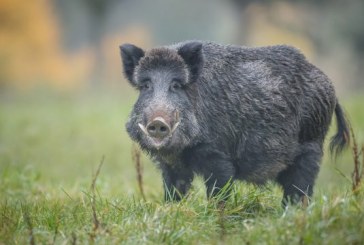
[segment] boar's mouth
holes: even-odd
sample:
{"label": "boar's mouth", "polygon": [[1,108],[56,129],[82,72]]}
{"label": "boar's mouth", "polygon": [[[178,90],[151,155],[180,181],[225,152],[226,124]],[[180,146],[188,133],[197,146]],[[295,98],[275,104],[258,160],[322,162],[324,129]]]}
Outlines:
{"label": "boar's mouth", "polygon": [[166,139],[170,138],[173,134],[179,125],[180,125],[179,114],[176,110],[174,114],[175,118],[175,122],[173,126],[172,127],[165,121],[163,117],[157,117],[155,118],[145,126],[141,123],[138,123],[138,125],[141,130],[149,139],[153,141],[153,145],[158,149],[164,144],[162,143],[166,143]]}

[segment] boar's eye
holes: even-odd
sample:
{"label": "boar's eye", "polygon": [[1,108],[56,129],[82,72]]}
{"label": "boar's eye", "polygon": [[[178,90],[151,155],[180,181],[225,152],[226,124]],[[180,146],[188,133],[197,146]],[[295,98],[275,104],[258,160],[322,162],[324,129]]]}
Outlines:
{"label": "boar's eye", "polygon": [[141,90],[146,90],[150,89],[151,85],[150,84],[150,79],[144,79],[140,84],[140,86],[139,86]]}
{"label": "boar's eye", "polygon": [[182,89],[183,86],[182,85],[181,81],[177,80],[179,79],[174,79],[173,81],[172,79],[171,88],[173,90],[178,90]]}

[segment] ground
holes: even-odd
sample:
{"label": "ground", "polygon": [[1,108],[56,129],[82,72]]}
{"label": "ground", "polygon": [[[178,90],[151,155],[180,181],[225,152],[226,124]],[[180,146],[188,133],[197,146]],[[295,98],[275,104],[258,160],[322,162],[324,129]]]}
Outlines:
{"label": "ground", "polygon": [[[79,243],[116,244],[257,244],[362,244],[364,240],[364,188],[360,189],[355,196],[351,190],[351,173],[353,169],[352,151],[347,151],[335,161],[326,153],[315,189],[315,193],[307,208],[290,206],[284,210],[280,204],[282,190],[273,182],[261,188],[243,183],[236,184],[223,212],[217,201],[205,199],[202,179],[196,181],[189,196],[180,203],[163,203],[161,174],[146,157],[142,157],[145,200],[140,195],[135,167],[131,155],[132,144],[127,135],[124,126],[136,94],[129,95],[107,91],[84,93],[62,93],[49,90],[39,90],[30,92],[2,92],[0,96],[0,244],[75,244]],[[364,100],[358,95],[341,101],[348,114],[359,143],[364,142]],[[104,158],[103,164],[95,182],[95,189],[90,188],[100,162]],[[331,137],[335,129],[334,125],[329,133]]]}

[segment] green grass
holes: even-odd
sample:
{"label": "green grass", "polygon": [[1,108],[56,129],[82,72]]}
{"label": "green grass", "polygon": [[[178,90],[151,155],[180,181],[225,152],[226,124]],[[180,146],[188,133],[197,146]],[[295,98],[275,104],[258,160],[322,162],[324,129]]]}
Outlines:
{"label": "green grass", "polygon": [[[273,183],[260,188],[244,183],[237,183],[223,213],[216,202],[206,200],[202,180],[196,180],[189,196],[180,203],[163,203],[162,198],[162,183],[159,172],[147,158],[143,157],[143,176],[146,201],[142,199],[138,191],[135,169],[131,159],[131,143],[123,127],[136,95],[127,91],[122,94],[114,92],[101,91],[88,94],[61,94],[46,90],[41,92],[21,93],[2,93],[0,99],[0,244],[30,244],[32,236],[36,244],[82,244],[86,243],[107,244],[269,244],[362,244],[364,240],[364,189],[355,197],[351,191],[350,175],[353,168],[351,152],[347,151],[335,162],[326,154],[311,203],[306,209],[291,206],[285,210],[280,207],[281,189]],[[364,142],[364,100],[358,96],[341,102],[347,111],[359,142]],[[103,155],[105,160],[96,182],[95,208],[97,218],[101,224],[96,230],[93,219],[91,181]]]}

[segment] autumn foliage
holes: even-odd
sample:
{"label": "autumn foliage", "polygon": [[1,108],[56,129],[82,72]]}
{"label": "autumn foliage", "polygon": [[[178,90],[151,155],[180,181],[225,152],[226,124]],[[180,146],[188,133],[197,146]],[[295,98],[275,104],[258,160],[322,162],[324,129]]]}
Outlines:
{"label": "autumn foliage", "polygon": [[[0,60],[1,64],[0,77],[0,83],[2,86],[11,84],[21,88],[25,88],[39,83],[50,82],[63,87],[71,86],[71,74],[77,72],[73,65],[78,64],[78,68],[86,67],[86,64],[80,60],[73,57],[69,57],[61,52],[60,46],[59,31],[58,24],[52,13],[52,8],[48,1],[42,0],[29,1],[13,0],[2,0],[0,3]],[[70,71],[68,73],[64,72],[66,70]]]}

